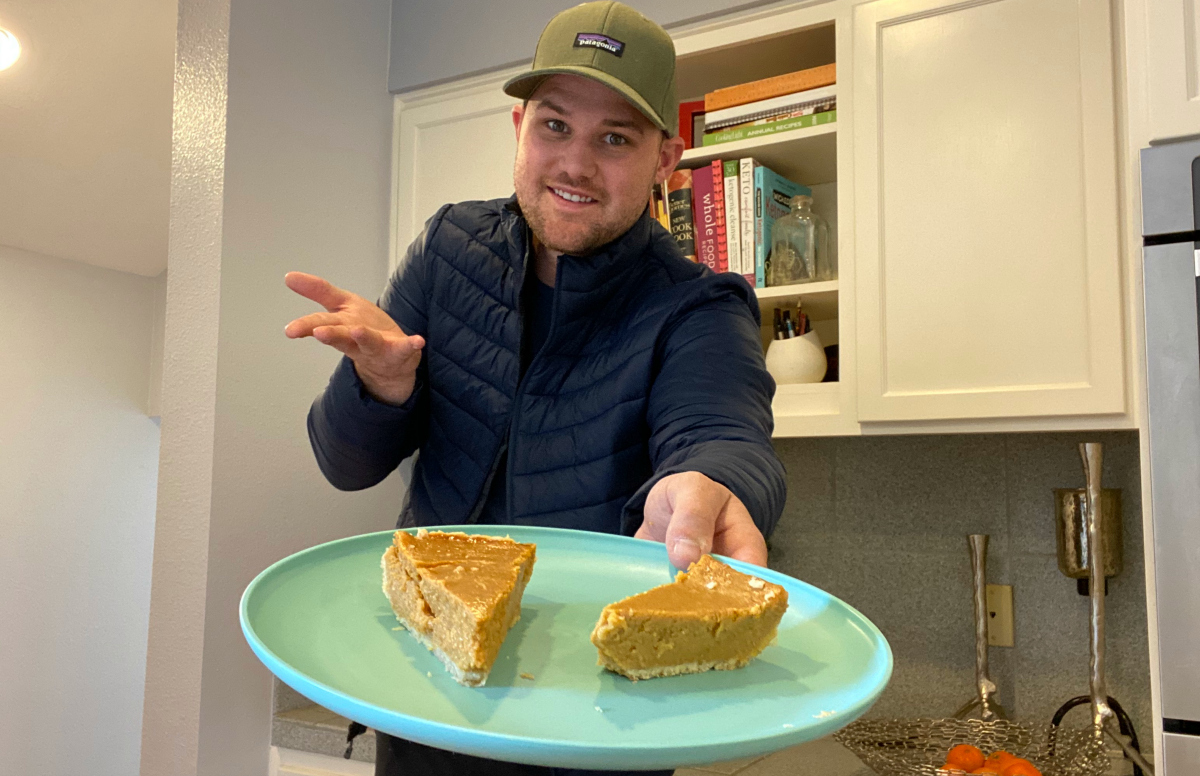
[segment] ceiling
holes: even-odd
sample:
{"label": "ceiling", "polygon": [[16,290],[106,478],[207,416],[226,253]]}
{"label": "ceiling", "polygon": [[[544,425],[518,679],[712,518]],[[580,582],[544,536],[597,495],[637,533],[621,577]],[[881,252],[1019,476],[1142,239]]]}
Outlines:
{"label": "ceiling", "polygon": [[150,277],[166,269],[168,227],[176,0],[0,0],[0,26],[14,32],[22,44],[22,56],[10,69],[0,72],[0,244]]}

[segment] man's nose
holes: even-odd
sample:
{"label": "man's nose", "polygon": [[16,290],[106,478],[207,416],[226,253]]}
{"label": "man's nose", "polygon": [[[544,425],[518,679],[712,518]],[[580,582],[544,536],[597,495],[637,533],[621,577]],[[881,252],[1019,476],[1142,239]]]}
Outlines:
{"label": "man's nose", "polygon": [[597,174],[597,160],[595,151],[589,142],[581,138],[574,138],[566,147],[562,156],[563,171],[571,181],[589,180]]}

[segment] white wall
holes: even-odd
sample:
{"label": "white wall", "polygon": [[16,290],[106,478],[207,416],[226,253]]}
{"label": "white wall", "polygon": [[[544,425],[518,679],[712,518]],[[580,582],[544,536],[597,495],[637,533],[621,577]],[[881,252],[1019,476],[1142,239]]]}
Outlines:
{"label": "white wall", "polygon": [[138,761],[154,520],[159,429],[145,414],[156,279],[0,247],[0,459],[0,701],[0,774],[84,774],[124,776],[135,771]]}
{"label": "white wall", "polygon": [[372,298],[382,290],[386,275],[391,147],[391,100],[387,87],[390,0],[238,0],[181,0],[176,77],[175,131],[162,408],[163,434],[143,731],[142,774],[265,774],[271,722],[271,678],[246,646],[236,618],[239,595],[256,573],[283,556],[325,540],[394,526],[405,486],[399,475],[368,491],[352,494],[337,492],[320,475],[306,439],[305,413],[333,369],[338,354],[311,340],[291,342],[282,335],[284,324],[315,307],[285,289],[282,279],[288,269],[308,270]]}

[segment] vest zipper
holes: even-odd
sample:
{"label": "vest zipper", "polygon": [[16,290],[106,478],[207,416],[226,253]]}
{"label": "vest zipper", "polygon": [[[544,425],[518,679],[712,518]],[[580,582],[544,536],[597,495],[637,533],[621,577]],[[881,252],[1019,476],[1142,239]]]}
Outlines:
{"label": "vest zipper", "polygon": [[[528,376],[533,370],[538,358],[552,341],[556,326],[560,301],[560,295],[557,290],[561,285],[561,278],[563,266],[562,256],[556,261],[556,274],[551,314],[550,326],[542,346],[537,353],[533,354],[528,367],[519,382],[514,402],[513,412],[510,420],[508,440],[506,449],[513,450],[520,413],[521,400]],[[506,482],[506,517],[511,520],[513,513],[513,505],[514,493],[511,460],[505,471]],[[524,318],[522,314],[521,325],[521,348],[525,347],[524,332]]]}

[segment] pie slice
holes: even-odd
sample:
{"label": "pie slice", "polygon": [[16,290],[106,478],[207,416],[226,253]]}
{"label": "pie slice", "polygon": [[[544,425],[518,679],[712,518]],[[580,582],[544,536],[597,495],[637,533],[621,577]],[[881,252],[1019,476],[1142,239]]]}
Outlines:
{"label": "pie slice", "polygon": [[397,530],[392,545],[382,556],[383,589],[399,622],[443,662],[450,673],[461,685],[483,686],[507,633],[520,616],[520,600],[535,563],[535,545],[519,543],[509,538],[420,530],[413,534]]}
{"label": "pie slice", "polygon": [[675,581],[605,606],[590,638],[599,651],[599,665],[634,680],[743,667],[774,639],[779,622],[787,608],[788,594],[783,587],[739,572],[705,554]]}

